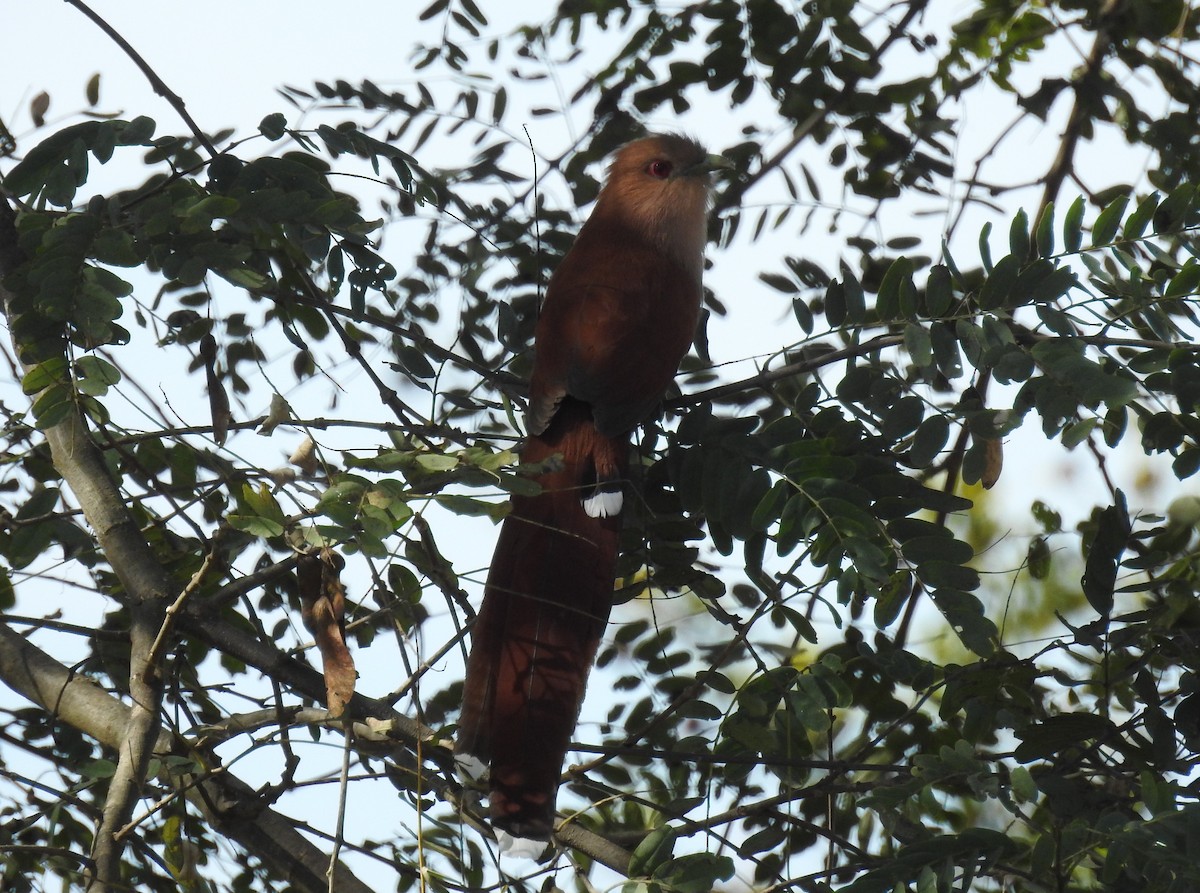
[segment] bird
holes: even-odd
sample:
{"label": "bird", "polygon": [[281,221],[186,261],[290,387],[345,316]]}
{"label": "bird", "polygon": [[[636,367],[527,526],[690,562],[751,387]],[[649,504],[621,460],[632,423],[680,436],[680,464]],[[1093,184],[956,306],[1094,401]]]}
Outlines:
{"label": "bird", "polygon": [[558,784],[591,669],[611,608],[632,431],[655,412],[694,339],[703,296],[702,277],[712,174],[731,165],[688,136],[662,133],[631,141],[616,151],[594,208],[550,280],[534,335],[534,356],[520,463],[539,469],[536,495],[515,494],[499,533],[480,608],[473,625],[454,754],[460,775],[474,783],[488,776],[489,817],[501,852],[533,858],[544,852],[554,830]]}

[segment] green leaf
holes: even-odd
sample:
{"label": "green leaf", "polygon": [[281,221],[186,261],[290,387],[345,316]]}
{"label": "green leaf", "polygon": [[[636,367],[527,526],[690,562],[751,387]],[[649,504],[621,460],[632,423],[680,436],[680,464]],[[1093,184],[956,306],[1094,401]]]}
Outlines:
{"label": "green leaf", "polygon": [[946,315],[953,305],[953,280],[948,267],[939,264],[930,268],[925,295],[925,307],[927,315],[932,318],[940,318]]}
{"label": "green leaf", "polygon": [[1116,730],[1111,720],[1104,716],[1084,711],[1053,716],[1015,731],[1016,736],[1022,741],[1013,755],[1021,763],[1028,763],[1038,759],[1047,759],[1062,751],[1076,748],[1092,740],[1109,740],[1115,736]]}
{"label": "green leaf", "polygon": [[949,324],[941,322],[933,322],[929,329],[935,363],[939,372],[951,380],[961,377],[963,373],[962,361],[957,339]]}
{"label": "green leaf", "polygon": [[873,615],[874,622],[878,628],[884,629],[896,620],[911,595],[913,586],[913,578],[910,572],[903,570],[898,570],[891,575],[885,585],[881,587],[879,594],[875,600]]}
{"label": "green leaf", "polygon": [[733,877],[735,869],[733,861],[730,857],[706,853],[693,853],[674,859],[654,872],[653,878],[674,893],[708,893],[717,888],[719,882],[728,880]]}
{"label": "green leaf", "polygon": [[156,121],[146,116],[138,116],[121,128],[120,139],[122,145],[135,145],[146,144],[153,136],[156,126]]}
{"label": "green leaf", "polygon": [[909,288],[913,286],[911,280],[913,269],[912,262],[906,257],[902,256],[895,259],[885,273],[879,288],[876,306],[879,319],[885,321],[896,319],[901,313],[901,292],[906,282]]}
{"label": "green leaf", "polygon": [[1160,196],[1158,192],[1153,192],[1142,200],[1126,222],[1123,233],[1124,240],[1131,241],[1141,237],[1149,225],[1158,206]]}
{"label": "green leaf", "polygon": [[435,473],[448,471],[457,467],[459,463],[458,456],[433,453],[422,453],[416,456],[416,462],[424,470]]}
{"label": "green leaf", "polygon": [[947,533],[946,535],[927,535],[905,540],[901,545],[904,556],[908,561],[917,564],[940,561],[963,565],[974,558],[974,550],[969,544],[955,538]]}
{"label": "green leaf", "polygon": [[238,513],[231,513],[228,517],[228,521],[234,528],[258,537],[270,538],[282,535],[285,529],[283,525],[271,519],[253,515],[246,515]]}
{"label": "green leaf", "polygon": [[1006,304],[1016,284],[1023,263],[1017,255],[1009,254],[996,263],[984,283],[979,293],[978,302],[980,308],[987,311],[998,309]]}
{"label": "green leaf", "polygon": [[784,845],[787,835],[783,828],[776,826],[770,826],[750,835],[738,848],[738,855],[744,858],[758,853],[777,849]]}
{"label": "green leaf", "polygon": [[54,487],[35,488],[35,490],[17,512],[9,541],[5,544],[7,557],[12,566],[17,569],[24,568],[43,555],[54,541],[54,524],[45,522],[45,518],[55,511],[58,505],[60,491]]}
{"label": "green leaf", "polygon": [[472,0],[458,0],[464,11],[468,16],[480,25],[487,25],[488,21],[479,8]]}
{"label": "green leaf", "polygon": [[1195,258],[1191,258],[1184,265],[1171,279],[1164,291],[1164,297],[1170,299],[1195,295],[1200,284],[1200,263]]}
{"label": "green leaf", "polygon": [[1027,213],[1021,208],[1014,217],[1010,225],[1009,238],[1010,254],[1022,261],[1029,259],[1031,244],[1029,230],[1029,221]]}
{"label": "green leaf", "polygon": [[457,515],[468,517],[486,517],[497,522],[501,520],[507,515],[509,508],[508,504],[454,494],[437,494],[437,501],[440,506]]}
{"label": "green leaf", "polygon": [[890,441],[896,441],[917,429],[924,417],[925,403],[922,398],[910,395],[899,400],[884,414],[880,433]]}
{"label": "green leaf", "polygon": [[92,396],[104,396],[110,387],[120,382],[122,377],[120,371],[112,364],[103,358],[92,355],[83,355],[75,362],[77,386],[82,393]]}
{"label": "green leaf", "polygon": [[61,384],[67,381],[68,362],[64,356],[55,356],[36,365],[27,371],[22,379],[22,390],[25,395],[31,396],[55,384]]}
{"label": "green leaf", "polygon": [[1113,605],[1113,595],[1121,557],[1127,545],[1132,529],[1126,506],[1124,494],[1118,489],[1115,504],[1107,507],[1099,513],[1097,529],[1086,558],[1084,574],[1081,581],[1084,594],[1090,604],[1100,615],[1107,617],[1111,612]]}
{"label": "green leaf", "polygon": [[1200,468],[1200,449],[1194,448],[1188,448],[1181,452],[1172,463],[1172,470],[1178,480],[1182,480],[1195,474]]}
{"label": "green leaf", "polygon": [[1053,302],[1066,295],[1068,291],[1079,285],[1077,274],[1072,270],[1066,267],[1058,267],[1051,273],[1035,283],[1032,290],[1031,297],[1034,302]]}
{"label": "green leaf", "polygon": [[812,314],[803,297],[797,296],[792,301],[792,306],[794,315],[802,330],[807,334],[811,334],[813,330],[814,322]]}
{"label": "green leaf", "polygon": [[250,483],[245,482],[239,495],[239,512],[229,515],[230,523],[237,528],[254,535],[268,538],[280,535],[285,531],[286,518],[266,483],[256,488]]}
{"label": "green leaf", "polygon": [[1053,224],[1054,220],[1054,202],[1049,202],[1044,209],[1035,230],[1035,241],[1038,257],[1046,258],[1054,254],[1055,249]]}
{"label": "green leaf", "polygon": [[1190,181],[1175,188],[1157,208],[1153,216],[1154,233],[1174,233],[1187,224],[1197,198],[1197,186]]}
{"label": "green leaf", "polygon": [[259,131],[263,136],[272,141],[276,141],[280,139],[285,135],[287,127],[287,120],[284,114],[276,112],[269,115],[263,118],[259,125]]}
{"label": "green leaf", "polygon": [[678,833],[669,826],[664,826],[650,832],[638,845],[631,856],[628,869],[628,877],[649,877],[658,867],[671,860]]}
{"label": "green leaf", "polygon": [[799,288],[795,282],[789,277],[781,274],[769,272],[759,272],[759,279],[774,289],[782,293],[790,295],[798,292]]}
{"label": "green leaf", "polygon": [[991,655],[995,649],[995,642],[998,632],[994,624],[984,614],[982,604],[979,599],[969,593],[948,589],[938,589],[931,593],[931,598],[964,645],[974,653],[984,657]]}
{"label": "green leaf", "polygon": [[1082,195],[1076,198],[1069,207],[1063,222],[1063,239],[1065,248],[1068,253],[1076,253],[1080,250],[1082,243],[1082,223],[1087,203]]}
{"label": "green leaf", "polygon": [[96,759],[82,765],[79,769],[80,774],[85,777],[96,780],[110,778],[115,774],[117,768],[116,764],[109,760],[105,759]]}
{"label": "green leaf", "polygon": [[[65,203],[69,204],[75,188],[86,179],[87,171],[86,148],[94,139],[101,126],[99,121],[87,121],[61,129],[27,151],[24,158],[5,175],[4,184],[6,191],[17,197],[36,194],[42,190],[56,174],[66,171],[69,175],[66,185],[69,194]],[[82,157],[79,152],[81,147],[83,151]]]}
{"label": "green leaf", "polygon": [[785,480],[777,480],[762,498],[754,510],[751,519],[751,527],[757,531],[764,531],[779,518],[782,510],[793,490],[792,486]]}
{"label": "green leaf", "polygon": [[948,440],[950,428],[949,420],[942,414],[934,414],[924,420],[915,433],[908,454],[909,461],[917,468],[926,468],[933,463]]}
{"label": "green leaf", "polygon": [[980,584],[979,574],[974,569],[955,564],[949,561],[929,560],[916,566],[917,574],[928,587],[952,589],[964,592],[968,592],[978,588]]}
{"label": "green leaf", "polygon": [[1052,556],[1047,540],[1044,536],[1037,536],[1032,539],[1028,548],[1026,558],[1026,565],[1031,577],[1038,580],[1046,579],[1050,571]]}
{"label": "green leaf", "polygon": [[990,273],[992,269],[992,259],[990,247],[990,236],[992,228],[991,222],[987,222],[981,228],[978,242],[981,261],[985,273]]}
{"label": "green leaf", "polygon": [[841,327],[847,317],[847,308],[843,284],[835,279],[830,282],[826,289],[824,301],[824,312],[830,327],[835,329]]}
{"label": "green leaf", "polygon": [[258,290],[264,288],[269,282],[268,278],[258,271],[243,267],[231,267],[215,270],[221,277],[232,284],[250,290]]}
{"label": "green leaf", "polygon": [[419,14],[419,21],[426,21],[435,17],[444,12],[449,7],[449,0],[434,0],[428,7]]}
{"label": "green leaf", "polygon": [[1069,450],[1073,449],[1088,438],[1100,421],[1097,417],[1089,417],[1067,425],[1063,430],[1060,440],[1063,446]]}
{"label": "green leaf", "polygon": [[32,409],[36,425],[39,430],[46,431],[61,423],[73,414],[75,406],[75,392],[69,384],[54,384],[42,391],[34,403]]}
{"label": "green leaf", "polygon": [[1028,769],[1019,765],[1012,768],[1010,772],[1010,784],[1014,797],[1018,802],[1031,803],[1036,802],[1038,795],[1038,789],[1036,783]]}
{"label": "green leaf", "polygon": [[933,361],[933,352],[932,341],[929,331],[923,326],[917,323],[909,323],[904,329],[904,337],[905,347],[914,363],[919,367],[929,367]]}
{"label": "green leaf", "polygon": [[855,326],[861,324],[865,319],[865,297],[864,290],[860,282],[847,267],[843,266],[843,292],[846,306],[845,321],[848,325]]}
{"label": "green leaf", "polygon": [[1092,247],[1100,247],[1108,245],[1112,242],[1120,226],[1122,217],[1129,201],[1128,195],[1122,195],[1111,202],[1101,213],[1093,225],[1092,234]]}

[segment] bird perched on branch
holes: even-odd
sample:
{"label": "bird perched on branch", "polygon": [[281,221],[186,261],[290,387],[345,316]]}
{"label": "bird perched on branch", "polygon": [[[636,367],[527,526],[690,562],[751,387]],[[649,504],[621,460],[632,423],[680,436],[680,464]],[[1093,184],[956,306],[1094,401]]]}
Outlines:
{"label": "bird perched on branch", "polygon": [[596,651],[610,612],[631,430],[654,412],[693,339],[701,306],[703,255],[712,171],[730,166],[724,158],[708,155],[694,139],[662,134],[630,142],[616,153],[594,210],[551,279],[537,327],[522,463],[544,463],[538,496],[514,496],[495,549],[482,606],[473,628],[456,750],[459,769],[474,779],[490,771],[490,817],[503,851],[537,856],[553,831],[558,782]]}

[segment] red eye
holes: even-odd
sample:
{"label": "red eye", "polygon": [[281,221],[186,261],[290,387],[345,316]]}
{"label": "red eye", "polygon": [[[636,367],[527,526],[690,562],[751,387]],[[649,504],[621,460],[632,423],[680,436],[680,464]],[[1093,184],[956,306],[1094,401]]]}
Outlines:
{"label": "red eye", "polygon": [[646,171],[649,175],[658,179],[667,179],[671,174],[673,170],[673,164],[666,160],[659,159],[651,162],[647,167]]}

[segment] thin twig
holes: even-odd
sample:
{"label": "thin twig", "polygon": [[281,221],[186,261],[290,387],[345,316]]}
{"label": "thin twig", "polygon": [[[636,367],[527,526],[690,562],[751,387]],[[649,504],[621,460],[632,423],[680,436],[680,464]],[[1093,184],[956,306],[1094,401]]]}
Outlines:
{"label": "thin twig", "polygon": [[141,824],[175,801],[186,795],[188,790],[199,787],[212,778],[225,772],[225,767],[217,766],[191,778],[187,783],[181,784],[153,803],[139,815],[133,818],[114,835],[116,839],[120,840],[126,837]]}
{"label": "thin twig", "polygon": [[862,343],[830,351],[777,368],[764,371],[744,379],[664,401],[664,407],[670,409],[681,408],[757,389],[764,389],[777,382],[813,371],[844,359],[855,357],[902,344],[905,338],[900,334],[888,334],[874,337]]}
{"label": "thin twig", "polygon": [[342,723],[344,731],[343,755],[339,783],[339,794],[337,810],[337,819],[331,851],[328,872],[328,893],[336,893],[336,868],[338,864],[340,852],[344,844],[344,835],[346,811],[348,796],[349,773],[353,739],[352,723],[347,721]]}
{"label": "thin twig", "polygon": [[217,544],[222,531],[218,529],[200,566],[176,599],[166,610],[159,630],[146,657],[146,662],[151,672],[156,672],[174,628],[177,617],[193,594],[197,591],[215,562],[217,554]]}
{"label": "thin twig", "polygon": [[121,48],[146,76],[155,92],[166,100],[182,118],[198,141],[212,157],[216,157],[219,153],[205,134],[187,111],[183,99],[171,90],[132,45],[104,19],[81,0],[65,0],[68,4],[75,7],[87,17]]}

